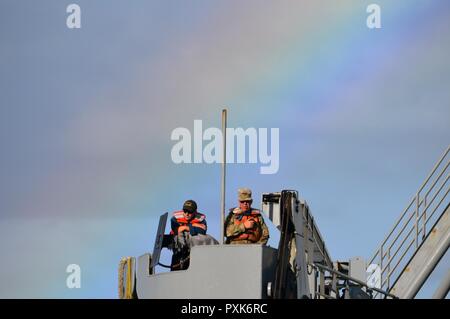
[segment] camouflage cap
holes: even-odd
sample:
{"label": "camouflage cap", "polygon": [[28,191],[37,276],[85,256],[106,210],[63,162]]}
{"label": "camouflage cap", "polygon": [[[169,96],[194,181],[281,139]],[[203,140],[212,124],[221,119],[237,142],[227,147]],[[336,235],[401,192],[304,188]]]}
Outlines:
{"label": "camouflage cap", "polygon": [[197,210],[197,205],[195,201],[193,200],[187,200],[183,205],[183,210],[191,213],[195,213]]}
{"label": "camouflage cap", "polygon": [[252,201],[252,191],[248,188],[241,188],[239,189],[238,190],[238,200],[241,201]]}

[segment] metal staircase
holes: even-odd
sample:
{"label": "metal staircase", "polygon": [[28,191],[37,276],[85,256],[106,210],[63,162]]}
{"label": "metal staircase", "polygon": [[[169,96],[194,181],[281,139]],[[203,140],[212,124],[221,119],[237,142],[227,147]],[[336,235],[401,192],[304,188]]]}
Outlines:
{"label": "metal staircase", "polygon": [[396,222],[394,226],[382,242],[368,264],[377,264],[380,268],[381,276],[378,288],[389,292],[400,298],[414,298],[437,264],[448,249],[450,241],[449,198],[450,185],[449,181],[450,175],[450,148],[449,146]]}

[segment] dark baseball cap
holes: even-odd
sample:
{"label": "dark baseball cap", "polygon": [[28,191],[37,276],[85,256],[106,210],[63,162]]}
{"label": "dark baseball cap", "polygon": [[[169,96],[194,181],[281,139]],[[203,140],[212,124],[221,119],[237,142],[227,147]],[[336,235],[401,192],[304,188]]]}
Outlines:
{"label": "dark baseball cap", "polygon": [[195,213],[197,210],[197,205],[195,201],[191,200],[187,200],[183,205],[183,211],[191,213]]}

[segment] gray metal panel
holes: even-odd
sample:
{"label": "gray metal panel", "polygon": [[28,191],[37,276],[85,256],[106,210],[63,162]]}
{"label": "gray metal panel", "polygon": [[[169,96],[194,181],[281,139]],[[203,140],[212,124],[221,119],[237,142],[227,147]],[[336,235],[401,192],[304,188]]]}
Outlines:
{"label": "gray metal panel", "polygon": [[[299,235],[295,237],[296,246],[297,288],[297,297],[301,298],[304,296],[311,298],[314,292],[313,290],[313,286],[310,286],[311,280],[308,275],[307,266],[307,253],[312,251],[314,249],[308,250],[308,246],[309,242],[306,238],[309,236],[304,233],[306,228],[304,222],[302,211],[295,208],[296,203],[292,203],[293,207],[292,212],[293,222],[297,233],[303,234],[302,239]],[[295,201],[298,199],[294,198],[293,200]],[[307,252],[305,255],[305,251]]]}
{"label": "gray metal panel", "polygon": [[367,279],[366,268],[366,263],[363,257],[354,257],[349,260],[349,276],[359,280],[366,283]]}
{"label": "gray metal panel", "polygon": [[159,262],[160,257],[160,253],[162,249],[163,242],[165,229],[167,221],[168,215],[167,211],[166,213],[160,216],[160,218],[154,246],[150,268],[154,268]]}
{"label": "gray metal panel", "polygon": [[210,246],[196,246],[191,249],[191,256],[189,269],[181,271],[176,271],[152,275],[148,275],[148,255],[139,257],[137,275],[137,293],[139,298],[148,298],[152,299],[165,298],[193,299],[234,298],[267,298],[267,284],[274,280],[276,260],[276,249],[259,245],[212,245]]}

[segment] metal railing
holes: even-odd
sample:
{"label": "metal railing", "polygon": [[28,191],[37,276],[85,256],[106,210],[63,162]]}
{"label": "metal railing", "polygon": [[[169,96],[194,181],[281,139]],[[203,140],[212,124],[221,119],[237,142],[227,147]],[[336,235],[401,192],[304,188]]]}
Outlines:
{"label": "metal railing", "polygon": [[450,176],[450,154],[449,156],[450,146],[445,151],[424,182],[396,222],[371,259],[369,264],[375,263],[380,267],[381,273],[380,284],[379,288],[383,290],[389,291],[395,282],[400,276],[404,268],[412,257],[428,234],[439,217],[439,212],[435,214],[438,209],[444,210],[449,202],[447,195],[450,190],[450,183],[448,183]]}
{"label": "metal railing", "polygon": [[[352,298],[360,299],[370,299],[374,298],[374,293],[386,299],[395,299],[397,297],[385,291],[373,287],[369,287],[366,283],[335,270],[318,263],[314,263],[312,266],[314,270],[314,296],[311,296],[315,299],[354,299]],[[351,292],[353,288],[360,288],[359,297],[357,292],[353,297]]]}

